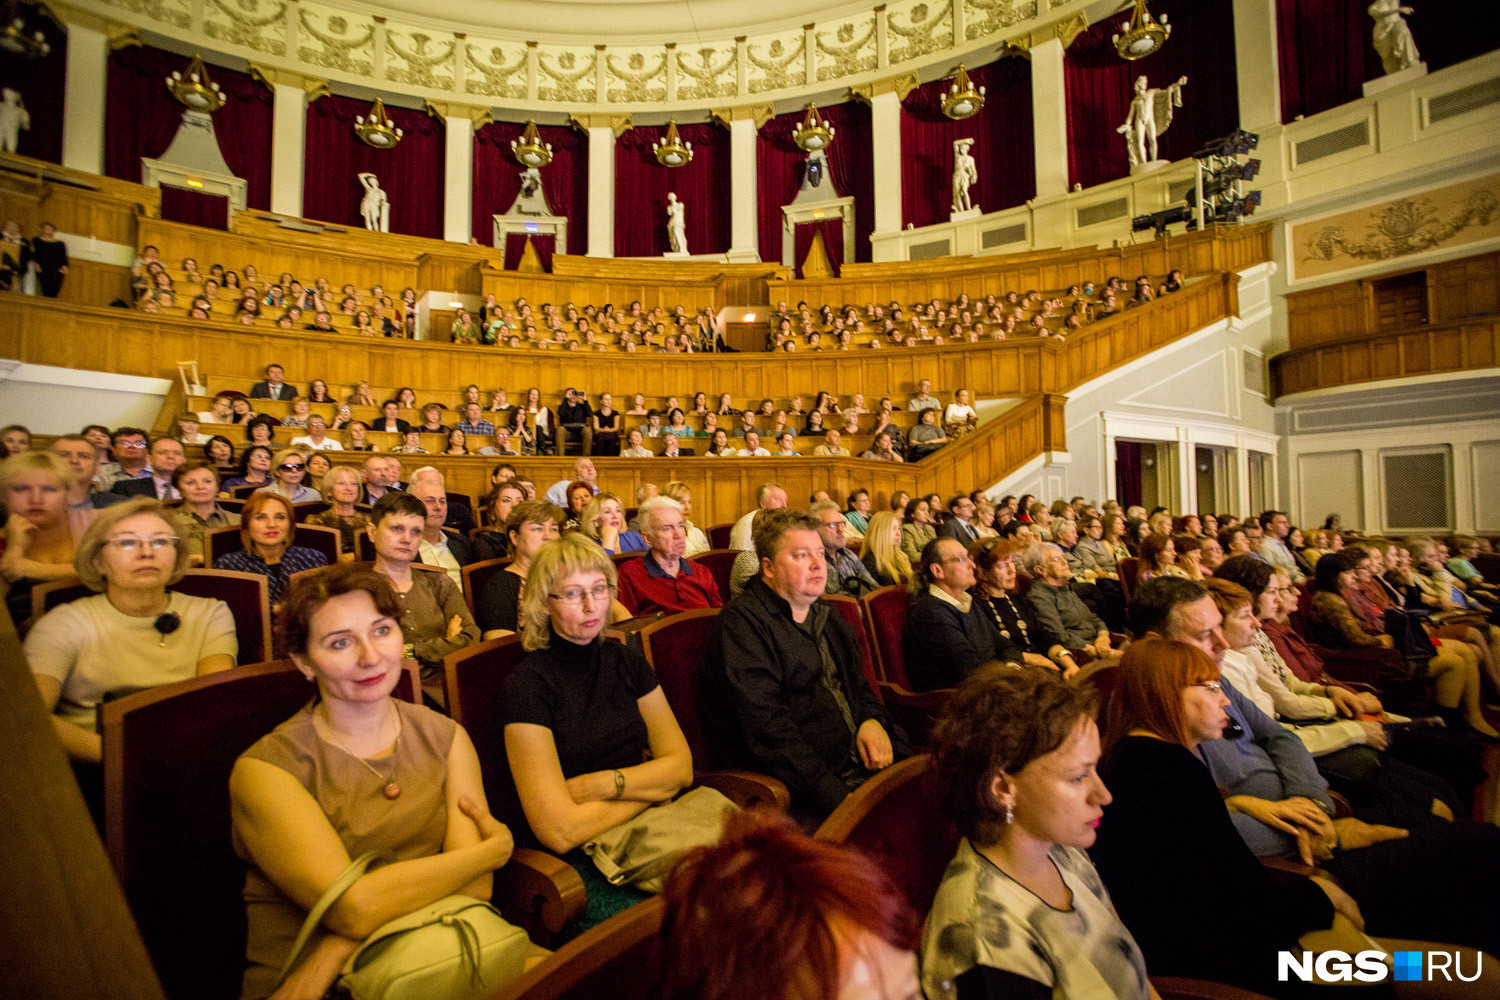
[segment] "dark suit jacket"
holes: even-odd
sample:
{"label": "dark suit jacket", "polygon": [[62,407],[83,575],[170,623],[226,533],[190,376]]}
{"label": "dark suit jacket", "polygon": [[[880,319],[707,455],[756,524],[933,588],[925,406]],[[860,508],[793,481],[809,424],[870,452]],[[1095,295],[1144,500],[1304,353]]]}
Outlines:
{"label": "dark suit jacket", "polygon": [[257,399],[267,399],[290,400],[297,395],[297,391],[291,384],[283,382],[278,388],[280,394],[274,394],[271,385],[266,381],[257,382],[251,389],[248,398]]}
{"label": "dark suit jacket", "polygon": [[[369,429],[372,431],[387,432],[385,426],[385,418],[382,416],[371,421]],[[396,433],[404,434],[411,428],[409,422],[398,417],[396,421],[397,429]]]}
{"label": "dark suit jacket", "polygon": [[[471,544],[467,536],[445,528],[444,531],[450,551],[461,566],[476,562]],[[424,561],[419,554],[418,561]]]}
{"label": "dark suit jacket", "polygon": [[111,488],[111,492],[127,498],[140,497],[157,498],[155,477],[147,477],[142,479],[130,479],[117,481]]}
{"label": "dark suit jacket", "polygon": [[951,515],[944,522],[937,532],[937,538],[950,538],[960,541],[966,548],[978,540],[978,534],[972,526]]}
{"label": "dark suit jacket", "polygon": [[[368,491],[368,487],[362,485],[359,503],[372,505],[376,502],[376,498],[371,498]],[[397,483],[388,489],[399,492],[404,492],[407,484],[403,483]]]}

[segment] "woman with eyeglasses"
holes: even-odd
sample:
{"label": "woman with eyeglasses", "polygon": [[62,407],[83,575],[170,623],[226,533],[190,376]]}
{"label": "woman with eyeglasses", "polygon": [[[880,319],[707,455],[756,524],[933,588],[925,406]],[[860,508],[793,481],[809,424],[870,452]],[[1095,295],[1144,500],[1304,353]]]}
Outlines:
{"label": "woman with eyeglasses", "polygon": [[612,885],[580,848],[591,839],[631,819],[650,806],[669,801],[692,782],[693,764],[690,749],[650,666],[640,654],[619,643],[602,641],[616,593],[616,567],[597,544],[570,534],[543,546],[531,564],[521,599],[522,644],[530,653],[507,679],[499,701],[507,758],[529,829],[515,831],[518,844],[539,845],[568,861],[583,878],[589,906],[577,929],[583,930],[645,898],[638,889]]}
{"label": "woman with eyeglasses", "polygon": [[79,543],[71,568],[96,595],[59,605],[38,620],[27,635],[24,653],[64,749],[74,761],[98,763],[102,746],[97,727],[97,706],[114,693],[127,693],[233,667],[238,653],[234,619],[224,602],[167,591],[188,567],[189,555],[184,536],[159,500],[140,498],[102,509]]}
{"label": "woman with eyeglasses", "polygon": [[512,561],[503,569],[490,577],[476,603],[475,618],[482,631],[482,639],[486,640],[518,632],[520,628],[520,598],[532,561],[544,545],[558,538],[564,515],[561,509],[545,502],[528,501],[514,504],[503,527]]}
{"label": "woman with eyeglasses", "polygon": [[273,481],[270,475],[271,464],[274,453],[269,446],[251,446],[241,453],[241,463],[237,475],[224,479],[220,488],[226,491],[245,485],[262,486],[270,486]]}
{"label": "woman with eyeglasses", "polygon": [[297,449],[288,448],[275,453],[271,461],[271,468],[274,481],[265,491],[285,497],[291,504],[322,500],[318,491],[304,485],[304,479],[306,475],[307,461],[303,452]]}
{"label": "woman with eyeglasses", "polygon": [[270,604],[278,605],[292,573],[327,565],[327,559],[321,551],[295,545],[295,519],[291,502],[283,495],[266,489],[250,495],[241,511],[240,534],[244,549],[219,556],[212,568],[267,576]]}

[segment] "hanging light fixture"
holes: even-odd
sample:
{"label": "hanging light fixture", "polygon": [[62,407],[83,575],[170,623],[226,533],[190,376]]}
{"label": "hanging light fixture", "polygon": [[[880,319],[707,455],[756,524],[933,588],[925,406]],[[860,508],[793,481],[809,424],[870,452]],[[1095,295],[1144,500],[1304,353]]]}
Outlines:
{"label": "hanging light fixture", "polygon": [[957,120],[969,118],[976,114],[983,108],[985,101],[985,87],[975,88],[964,67],[961,63],[948,89],[944,94],[941,103],[942,112],[948,117]]}
{"label": "hanging light fixture", "polygon": [[225,99],[218,84],[211,81],[200,57],[196,53],[185,73],[173,72],[165,81],[170,92],[177,101],[191,110],[213,113],[225,104]]}
{"label": "hanging light fixture", "polygon": [[58,25],[57,17],[43,4],[24,0],[5,0],[0,7],[0,50],[23,59],[32,60],[46,57],[52,51],[42,26],[45,20]]}
{"label": "hanging light fixture", "polygon": [[681,139],[675,121],[669,121],[668,129],[664,138],[653,142],[652,149],[658,162],[665,167],[674,168],[683,166],[691,162],[693,157],[692,144]]}
{"label": "hanging light fixture", "polygon": [[792,131],[792,139],[797,146],[807,152],[814,152],[828,149],[832,144],[836,130],[827,119],[819,119],[815,104],[809,102],[806,118],[801,122],[794,125]]}
{"label": "hanging light fixture", "polygon": [[540,168],[551,162],[553,155],[551,143],[542,143],[535,120],[529,120],[519,140],[512,140],[510,145],[515,158],[524,168]]}
{"label": "hanging light fixture", "polygon": [[1167,22],[1167,15],[1162,15],[1159,20],[1154,19],[1147,8],[1146,0],[1135,0],[1129,21],[1121,23],[1121,33],[1111,36],[1120,58],[1131,61],[1141,59],[1154,53],[1164,46],[1171,32],[1171,27]]}
{"label": "hanging light fixture", "polygon": [[356,116],[354,128],[358,137],[367,144],[378,149],[389,149],[398,144],[404,134],[387,115],[382,99],[376,97],[367,116]]}

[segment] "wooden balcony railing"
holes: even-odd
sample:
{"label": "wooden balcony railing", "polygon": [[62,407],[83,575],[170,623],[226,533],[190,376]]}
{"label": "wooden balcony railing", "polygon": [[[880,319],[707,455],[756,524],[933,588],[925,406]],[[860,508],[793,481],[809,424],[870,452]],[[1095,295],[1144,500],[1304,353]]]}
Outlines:
{"label": "wooden balcony railing", "polygon": [[1500,318],[1489,318],[1356,337],[1290,350],[1270,359],[1273,392],[1277,397],[1312,390],[1400,378],[1500,368]]}

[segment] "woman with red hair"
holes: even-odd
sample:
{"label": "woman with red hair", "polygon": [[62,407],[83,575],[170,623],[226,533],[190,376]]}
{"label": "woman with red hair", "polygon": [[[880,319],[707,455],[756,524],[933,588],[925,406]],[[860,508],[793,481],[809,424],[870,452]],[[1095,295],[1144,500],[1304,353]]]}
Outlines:
{"label": "woman with red hair", "polygon": [[739,1000],[748,996],[789,1000],[906,1000],[920,995],[914,949],[919,923],[876,864],[853,849],[809,839],[784,815],[756,810],[731,816],[720,844],[694,851],[677,866],[664,887],[662,1000]]}

